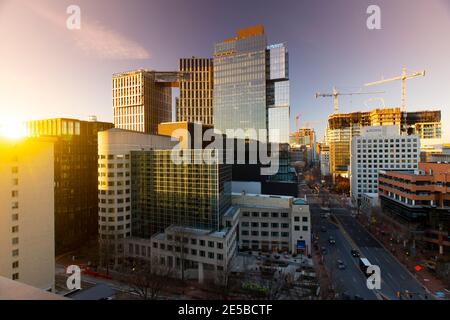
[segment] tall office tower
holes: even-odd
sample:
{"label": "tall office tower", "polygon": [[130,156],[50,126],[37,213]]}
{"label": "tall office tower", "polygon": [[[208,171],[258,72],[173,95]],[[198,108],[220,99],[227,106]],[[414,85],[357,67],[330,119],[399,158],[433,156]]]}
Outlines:
{"label": "tall office tower", "polygon": [[288,52],[285,44],[276,44],[268,47],[266,53],[266,67],[268,71],[268,77],[266,85],[267,94],[266,95],[267,99],[268,117],[269,141],[279,143],[289,143],[290,123],[289,70],[289,65]]}
{"label": "tall office tower", "polygon": [[380,170],[412,171],[417,169],[420,158],[420,140],[418,136],[414,135],[400,135],[399,125],[394,126],[380,126],[362,127],[360,136],[352,138],[351,147],[351,164],[350,185],[353,204],[359,205],[362,195],[366,193],[372,194],[378,192],[378,175]]}
{"label": "tall office tower", "polygon": [[97,237],[98,231],[97,162],[97,132],[113,128],[113,123],[99,122],[93,117],[88,121],[62,118],[31,121],[26,124],[27,135],[34,137],[45,136],[55,137],[55,155],[54,174],[55,186],[54,190],[55,208],[55,227],[56,255],[79,248],[90,239]]}
{"label": "tall office tower", "polygon": [[171,86],[177,86],[175,83],[177,79],[176,73],[172,73],[141,70],[126,72],[113,75],[113,86],[112,93],[113,97],[114,123],[116,128],[124,129],[152,134],[157,134],[157,125],[162,122],[168,122],[172,120],[172,97]]}
{"label": "tall office tower", "polygon": [[181,80],[179,86],[180,93],[176,100],[176,121],[201,123],[207,125],[213,125],[213,60],[210,58],[197,58],[193,57],[180,59],[179,64],[179,72],[189,74],[189,79]]}
{"label": "tall office tower", "polygon": [[104,255],[104,259],[113,260],[116,265],[123,254],[123,243],[124,239],[131,236],[131,151],[138,150],[163,149],[170,149],[178,143],[172,140],[167,136],[150,135],[121,129],[114,128],[98,133],[98,195],[99,209],[98,213],[100,242]]}
{"label": "tall office tower", "polygon": [[44,290],[54,289],[55,264],[54,209],[54,153],[54,139],[46,138],[27,139],[15,141],[0,139],[0,272],[0,276],[19,281]]}
{"label": "tall office tower", "polygon": [[[286,57],[284,46],[268,48],[263,26],[259,25],[238,31],[236,37],[217,43],[214,48],[214,128],[226,133],[227,128],[234,130],[243,129],[247,138],[253,138],[248,131],[254,129],[259,134],[260,129],[268,130],[269,125],[268,101],[272,106],[281,108],[272,112],[272,123],[274,127],[285,117],[289,115],[284,107],[286,103],[286,82],[281,80],[287,80]],[[267,139],[267,136],[259,137],[258,139]],[[272,61],[274,67],[269,67]]]}
{"label": "tall office tower", "polygon": [[208,161],[195,163],[196,153],[204,159],[208,159],[201,149],[191,149],[188,163],[175,163],[172,159],[172,150],[133,151],[131,155],[132,207],[132,237],[148,238],[158,232],[162,232],[171,225],[178,225],[200,229],[219,230],[222,215],[231,207],[231,165],[214,163]]}

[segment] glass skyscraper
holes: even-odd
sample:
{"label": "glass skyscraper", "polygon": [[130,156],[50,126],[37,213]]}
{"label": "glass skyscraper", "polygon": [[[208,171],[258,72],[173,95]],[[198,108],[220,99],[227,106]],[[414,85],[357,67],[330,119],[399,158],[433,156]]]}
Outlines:
{"label": "glass skyscraper", "polygon": [[289,134],[290,129],[289,125],[290,113],[289,84],[289,79],[288,54],[286,46],[283,44],[278,44],[276,45],[272,45],[267,48],[267,67],[268,71],[267,90],[268,125],[270,131],[269,136],[269,142],[289,143]]}
{"label": "glass skyscraper", "polygon": [[131,151],[131,176],[132,186],[131,190],[132,204],[132,233],[134,237],[149,238],[157,232],[162,232],[171,225],[179,225],[196,228],[212,230],[220,229],[221,216],[231,207],[231,165],[208,163],[194,163],[195,154],[202,155],[204,150],[196,149],[190,149],[191,163],[178,164],[173,162],[171,156],[173,150]]}
{"label": "glass skyscraper", "polygon": [[[224,133],[229,129],[243,129],[247,136],[251,138],[247,133],[249,129],[254,129],[259,135],[259,129],[276,129],[278,134],[268,134],[270,142],[289,143],[289,87],[288,54],[286,46],[282,44],[267,46],[267,39],[262,25],[238,30],[236,37],[217,43],[214,49],[214,98],[213,102],[214,116],[214,127]],[[267,137],[258,136],[259,141]]]}
{"label": "glass skyscraper", "polygon": [[213,93],[214,127],[224,133],[229,129],[242,129],[247,133],[249,129],[267,129],[266,84],[266,55],[267,41],[262,25],[246,29],[239,30],[236,37],[216,44],[214,50],[214,89]]}

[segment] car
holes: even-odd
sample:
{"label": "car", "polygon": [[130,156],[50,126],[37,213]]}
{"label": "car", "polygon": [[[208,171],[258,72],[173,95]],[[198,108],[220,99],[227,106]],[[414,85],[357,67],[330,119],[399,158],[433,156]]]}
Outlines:
{"label": "car", "polygon": [[354,298],[354,300],[366,300],[364,298],[358,295],[355,295]]}
{"label": "car", "polygon": [[328,240],[329,244],[332,245],[336,244],[336,241],[335,240],[331,235]]}
{"label": "car", "polygon": [[359,258],[360,256],[360,254],[357,250],[353,249],[351,251],[351,255],[356,258]]}
{"label": "car", "polygon": [[326,232],[327,230],[325,226],[321,226],[321,230],[320,228],[321,232]]}
{"label": "car", "polygon": [[326,254],[327,252],[327,251],[326,247],[322,246],[321,248],[321,252],[322,254]]}
{"label": "car", "polygon": [[346,267],[345,263],[341,260],[337,260],[338,268],[338,269],[342,270],[346,269]]}

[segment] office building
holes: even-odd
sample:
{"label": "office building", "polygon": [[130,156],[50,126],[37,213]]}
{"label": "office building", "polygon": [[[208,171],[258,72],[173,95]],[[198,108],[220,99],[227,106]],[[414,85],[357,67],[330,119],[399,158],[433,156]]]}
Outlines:
{"label": "office building", "polygon": [[177,143],[166,136],[150,135],[132,131],[114,128],[98,133],[98,197],[99,209],[98,213],[99,233],[99,238],[103,253],[108,256],[107,260],[114,260],[115,264],[119,263],[124,251],[123,245],[124,241],[127,237],[131,237],[131,232],[132,228],[131,223],[132,217],[131,196],[131,152],[136,150],[169,149],[173,148]]}
{"label": "office building", "polygon": [[[201,149],[184,150],[189,153],[187,163],[175,163],[172,159],[172,150],[131,151],[132,208],[133,226],[132,233],[134,237],[147,238],[158,232],[162,232],[171,225],[213,230],[219,230],[221,217],[231,204],[231,165],[214,163],[214,156],[208,154]],[[204,159],[197,163],[195,159]]]}
{"label": "office building", "polygon": [[430,144],[435,144],[439,142],[441,138],[441,133],[440,129],[441,123],[441,115],[440,111],[431,111],[401,112],[399,108],[386,108],[382,109],[376,109],[366,112],[356,112],[345,114],[333,114],[328,117],[327,135],[327,143],[330,147],[330,173],[335,177],[339,175],[348,178],[350,161],[350,141],[355,136],[359,136],[362,127],[373,126],[398,125],[401,133],[406,133],[410,135],[418,135],[422,141],[420,143],[423,149]]}
{"label": "office building", "polygon": [[420,163],[417,170],[400,171],[396,170],[385,170],[380,172],[379,181],[379,194],[381,205],[383,212],[392,216],[405,225],[410,230],[419,231],[417,234],[421,236],[417,239],[424,242],[426,248],[434,250],[440,254],[450,252],[449,229],[450,231],[450,193],[447,189],[450,184],[450,164],[440,163]]}
{"label": "office building", "polygon": [[176,98],[176,122],[190,122],[201,123],[207,125],[213,125],[213,60],[210,58],[199,58],[193,57],[191,58],[184,58],[179,60],[179,71],[183,73],[189,74],[189,78],[180,81],[179,88],[179,97]]}
{"label": "office building", "polygon": [[273,142],[284,143],[289,143],[289,87],[288,54],[286,46],[282,44],[267,46],[267,41],[263,26],[260,25],[238,30],[236,37],[217,43],[214,48],[214,91],[213,95],[214,127],[225,134],[227,129],[234,130],[243,129],[246,138],[254,138],[250,131],[254,129],[258,135],[260,129],[266,130],[274,129],[273,134],[257,138],[262,141],[269,139]]}
{"label": "office building", "polygon": [[56,253],[57,255],[77,249],[98,235],[98,207],[97,186],[98,182],[97,175],[97,133],[114,127],[112,123],[97,122],[94,116],[89,121],[61,118],[31,121],[26,123],[27,135],[32,137],[47,136],[55,138],[54,155],[54,163],[55,235]]}
{"label": "office building", "polygon": [[304,254],[306,255],[311,253],[311,223],[309,206],[305,200],[287,196],[261,195],[254,194],[237,193],[233,195],[232,204],[240,209],[238,223],[239,224],[238,247],[242,250],[250,250],[272,252],[289,252],[293,254]]}
{"label": "office building", "polygon": [[320,155],[319,153],[320,161],[320,167],[321,175],[324,176],[329,176],[330,174],[330,148],[328,145],[322,144],[320,150]]}
{"label": "office building", "polygon": [[181,72],[164,72],[145,70],[135,70],[122,73],[114,74],[112,81],[112,94],[114,117],[114,124],[116,128],[129,130],[152,134],[157,134],[157,127],[159,123],[172,121],[172,87],[179,87],[179,82],[188,79],[188,75]]}
{"label": "office building", "polygon": [[[54,191],[54,140],[50,138],[33,138],[14,141],[0,139],[0,201],[0,276],[21,282],[43,290],[54,290],[55,274]],[[5,288],[0,284],[1,292]]]}
{"label": "office building", "polygon": [[289,58],[287,48],[285,44],[281,43],[282,44],[271,45],[266,49],[268,77],[266,86],[269,137],[269,141],[284,144],[289,144],[290,122],[290,95],[289,72]]}
{"label": "office building", "polygon": [[399,126],[371,126],[369,127],[363,127],[359,136],[352,138],[351,147],[351,166],[350,185],[352,201],[355,205],[360,206],[361,196],[365,193],[378,193],[378,176],[379,170],[413,170],[417,169],[420,158],[420,140],[418,136],[414,135],[407,136],[399,134]]}
{"label": "office building", "polygon": [[203,137],[206,131],[211,129],[212,131],[213,126],[209,125],[205,125],[201,123],[196,123],[184,121],[180,121],[176,122],[172,122],[160,123],[158,126],[158,135],[169,136],[175,139],[179,140],[180,145],[178,146],[184,149],[198,149],[205,148],[209,145],[210,141],[203,141]]}

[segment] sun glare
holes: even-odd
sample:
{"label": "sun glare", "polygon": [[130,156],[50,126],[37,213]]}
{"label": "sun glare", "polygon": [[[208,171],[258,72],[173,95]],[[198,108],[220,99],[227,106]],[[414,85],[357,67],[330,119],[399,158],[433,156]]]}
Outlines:
{"label": "sun glare", "polygon": [[2,121],[0,124],[0,137],[2,137],[10,139],[19,139],[25,136],[25,132],[23,122],[22,122],[18,120],[11,120],[11,119],[8,121]]}

